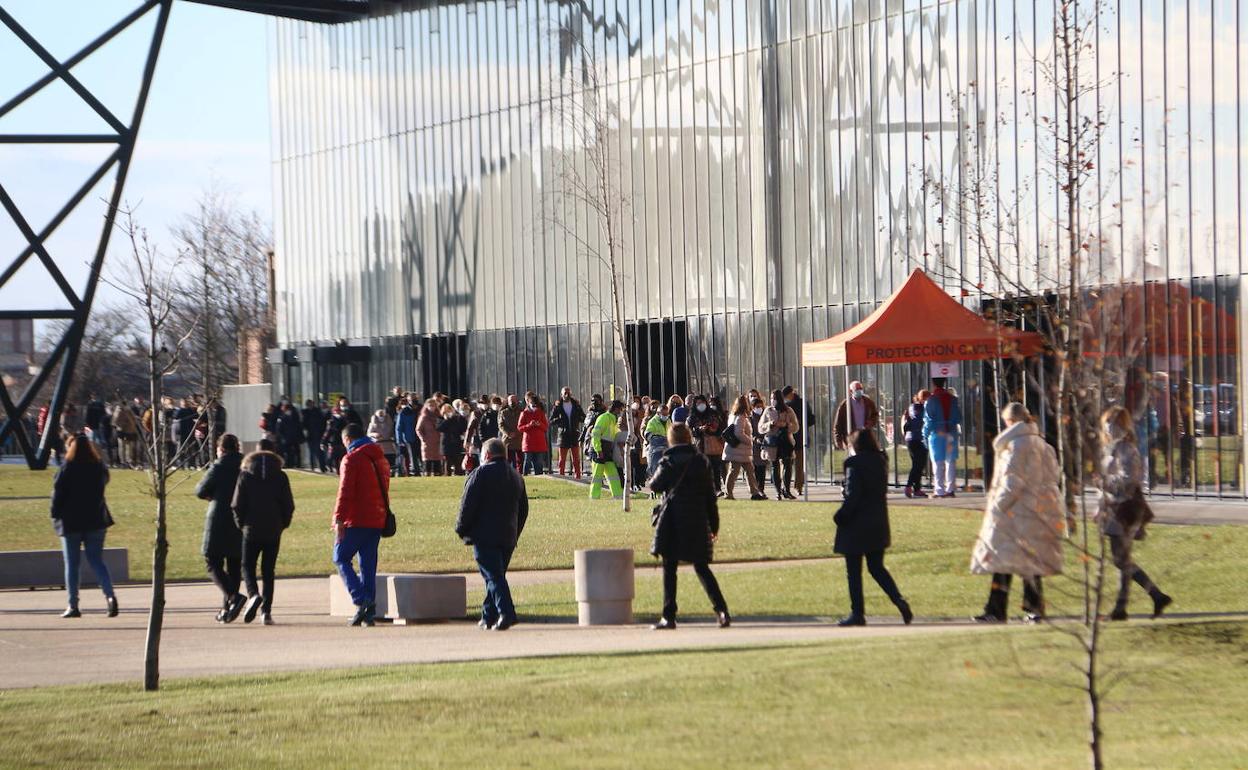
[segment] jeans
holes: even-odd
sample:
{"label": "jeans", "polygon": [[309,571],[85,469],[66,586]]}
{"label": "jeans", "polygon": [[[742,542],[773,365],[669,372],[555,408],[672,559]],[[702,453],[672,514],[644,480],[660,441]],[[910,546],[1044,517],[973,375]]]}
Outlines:
{"label": "jeans", "polygon": [[482,618],[489,626],[501,619],[515,621],[516,613],[506,576],[514,548],[490,547],[474,546],[474,556],[485,583],[486,592],[482,607]]}
{"label": "jeans", "polygon": [[616,465],[612,462],[605,463],[594,463],[590,486],[590,499],[600,499],[603,483],[608,484],[613,497],[622,496],[623,488]]}
{"label": "jeans", "polygon": [[241,556],[235,556],[220,557],[214,556],[206,556],[205,560],[207,571],[212,581],[223,594],[223,607],[228,605],[231,600],[238,594],[241,581]]}
{"label": "jeans", "polygon": [[[662,617],[670,622],[675,622],[677,611],[677,576],[679,561],[665,558],[663,562],[663,602]],[[692,565],[716,613],[727,612],[727,606],[717,581],[707,562],[697,562]]]}
{"label": "jeans", "polygon": [[863,593],[862,568],[865,559],[868,572],[889,599],[896,603],[901,601],[901,594],[893,578],[884,565],[884,551],[877,551],[865,554],[845,554],[845,560],[849,595],[852,615],[862,617],[866,613]]}
{"label": "jeans", "polygon": [[929,454],[926,445],[921,441],[909,441],[907,447],[911,462],[911,467],[906,486],[916,490],[921,489],[923,475],[926,469]]}
{"label": "jeans", "polygon": [[95,573],[99,584],[106,597],[114,597],[114,590],[110,574],[102,556],[106,533],[106,529],[101,529],[84,532],[67,533],[61,537],[62,542],[65,568],[65,584],[68,595],[68,604],[72,607],[78,607],[80,576],[80,565],[84,549],[87,561]]}
{"label": "jeans", "polygon": [[[985,614],[1004,620],[1007,614],[1008,606],[1008,597],[1013,575],[1001,573],[994,573],[992,577],[992,584],[988,600],[984,609]],[[1043,616],[1044,612],[1043,591],[1041,579],[1038,575],[1034,577],[1024,577],[1023,611]]]}
{"label": "jeans", "polygon": [[275,586],[275,567],[280,547],[280,539],[269,542],[258,542],[244,537],[242,549],[242,573],[249,597],[261,594],[256,580],[256,569],[258,559],[264,586],[262,611],[267,614],[271,612]]}
{"label": "jeans", "polygon": [[[333,560],[355,605],[361,606],[375,603],[376,576],[378,557],[378,548],[381,535],[381,529],[351,527],[340,530],[341,537],[335,545],[333,551]],[[353,559],[358,553],[360,573],[357,577],[353,564]]]}
{"label": "jeans", "polygon": [[546,472],[546,466],[547,452],[524,452],[524,470],[526,474],[541,475]]}

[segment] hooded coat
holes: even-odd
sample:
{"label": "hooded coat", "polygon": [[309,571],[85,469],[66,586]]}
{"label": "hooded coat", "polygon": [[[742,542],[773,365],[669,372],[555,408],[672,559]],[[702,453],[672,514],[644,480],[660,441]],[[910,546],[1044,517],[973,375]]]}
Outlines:
{"label": "hooded coat", "polygon": [[374,413],[370,420],[367,432],[368,437],[373,439],[381,448],[384,455],[395,455],[397,451],[394,439],[395,433],[393,420],[383,408]]}
{"label": "hooded coat", "polygon": [[379,446],[366,439],[361,439],[362,443],[349,451],[343,459],[340,468],[339,489],[332,518],[343,526],[349,528],[383,529],[386,522],[386,502],[389,488],[390,468]]}
{"label": "hooded coat", "polygon": [[280,540],[282,531],[289,527],[295,508],[289,480],[282,467],[282,460],[277,454],[267,451],[256,451],[243,458],[232,502],[234,521],[246,539],[256,542],[275,542]]}
{"label": "hooded coat", "polygon": [[210,558],[238,557],[241,553],[242,535],[233,518],[232,504],[243,458],[240,452],[231,452],[217,458],[196,487],[196,496],[200,499],[210,501],[206,512],[202,550],[203,555]]}
{"label": "hooded coat", "polygon": [[435,408],[431,406],[424,406],[416,425],[416,431],[420,440],[422,457],[423,461],[442,461],[444,457],[442,447],[441,434],[438,429],[439,416]]}
{"label": "hooded coat", "polygon": [[651,490],[663,494],[662,513],[656,525],[657,554],[664,559],[696,563],[708,563],[711,559],[710,536],[718,534],[720,524],[715,490],[709,461],[691,445],[681,443],[666,450],[649,485]]}
{"label": "hooded coat", "polygon": [[971,558],[971,571],[976,574],[1004,573],[1028,577],[1060,574],[1063,567],[1062,540],[1066,533],[1065,516],[1059,487],[1060,470],[1055,450],[1043,439],[1034,423],[1017,423],[1006,428],[993,442],[995,457],[993,478],[987,495],[985,516]]}

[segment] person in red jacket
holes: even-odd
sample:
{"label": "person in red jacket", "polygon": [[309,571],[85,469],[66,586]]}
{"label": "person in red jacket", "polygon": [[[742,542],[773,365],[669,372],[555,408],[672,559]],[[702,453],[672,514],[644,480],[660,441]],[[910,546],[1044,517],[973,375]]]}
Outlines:
{"label": "person in red jacket", "polygon": [[[357,609],[351,621],[351,626],[375,626],[375,591],[379,541],[386,522],[386,517],[390,469],[380,447],[365,435],[363,426],[350,422],[342,431],[342,441],[348,450],[339,467],[340,484],[333,515],[333,528],[336,540],[333,552],[333,560]],[[360,574],[356,574],[352,561],[358,553]]]}
{"label": "person in red jacket", "polygon": [[518,429],[522,435],[522,450],[524,454],[524,474],[541,475],[546,472],[546,462],[549,452],[548,433],[549,421],[540,398],[530,390],[526,395],[526,407],[521,414],[518,421]]}

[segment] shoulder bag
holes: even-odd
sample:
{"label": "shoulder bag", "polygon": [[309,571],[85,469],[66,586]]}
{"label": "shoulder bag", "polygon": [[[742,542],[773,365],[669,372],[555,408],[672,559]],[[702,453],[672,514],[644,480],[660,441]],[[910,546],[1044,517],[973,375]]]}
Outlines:
{"label": "shoulder bag", "polygon": [[373,466],[375,473],[385,506],[386,512],[385,524],[381,532],[381,537],[386,538],[393,537],[397,531],[397,520],[390,506],[387,489],[381,477],[380,472],[375,462],[370,459],[370,463]]}

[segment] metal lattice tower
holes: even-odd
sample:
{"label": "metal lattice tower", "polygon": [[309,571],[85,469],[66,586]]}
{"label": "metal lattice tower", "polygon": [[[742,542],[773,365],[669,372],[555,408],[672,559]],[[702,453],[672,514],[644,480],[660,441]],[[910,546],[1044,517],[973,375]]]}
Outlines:
{"label": "metal lattice tower", "polygon": [[[173,0],[146,0],[76,53],[62,61],[55,57],[0,4],[0,22],[48,67],[49,71],[0,107],[1,119],[53,82],[62,81],[109,126],[107,133],[64,133],[51,128],[47,133],[0,134],[0,145],[108,145],[114,149],[47,223],[30,222],[0,181],[0,204],[16,225],[21,237],[17,257],[0,272],[1,290],[29,260],[36,259],[63,295],[51,298],[56,306],[21,311],[0,308],[0,319],[64,319],[68,326],[23,391],[15,397],[0,383],[0,401],[5,419],[0,424],[0,443],[12,433],[32,470],[46,468],[67,396],[126,181],[170,13]],[[73,74],[73,68],[136,23],[153,15],[155,19],[132,114],[116,115]],[[49,252],[48,238],[85,200],[91,190],[112,173],[113,183],[107,194],[102,231],[90,263],[85,287],[79,295],[66,279],[60,267],[73,257]],[[323,23],[337,23],[362,18],[369,13],[369,0],[270,0],[262,3],[245,0],[187,0],[202,4]],[[54,371],[57,375],[45,428],[33,444],[21,420]]]}

